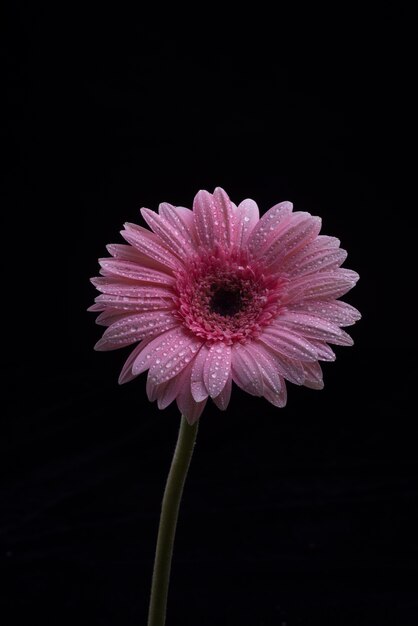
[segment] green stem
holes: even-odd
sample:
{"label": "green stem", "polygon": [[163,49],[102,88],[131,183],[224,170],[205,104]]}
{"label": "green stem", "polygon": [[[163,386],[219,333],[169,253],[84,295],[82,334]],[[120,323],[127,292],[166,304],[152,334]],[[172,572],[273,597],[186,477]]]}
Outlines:
{"label": "green stem", "polygon": [[148,621],[148,626],[164,626],[165,622],[168,590],[174,541],[180,503],[184,485],[191,459],[198,429],[198,421],[191,426],[182,415],[178,438],[163,497],[152,582]]}

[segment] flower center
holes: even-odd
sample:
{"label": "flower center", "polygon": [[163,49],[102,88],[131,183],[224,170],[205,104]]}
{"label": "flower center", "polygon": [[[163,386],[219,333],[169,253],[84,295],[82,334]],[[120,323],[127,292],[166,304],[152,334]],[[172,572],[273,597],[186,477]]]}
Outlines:
{"label": "flower center", "polygon": [[265,275],[262,267],[242,251],[237,251],[226,256],[221,250],[193,258],[186,269],[176,273],[176,287],[177,295],[175,301],[177,306],[176,317],[193,333],[209,342],[223,341],[229,345],[236,342],[243,343],[258,336],[262,330],[275,316],[280,307],[280,295],[286,279]]}
{"label": "flower center", "polygon": [[225,317],[226,316],[232,316],[237,314],[241,310],[242,304],[241,291],[238,286],[234,287],[224,287],[215,284],[213,294],[210,301],[210,307],[213,312]]}

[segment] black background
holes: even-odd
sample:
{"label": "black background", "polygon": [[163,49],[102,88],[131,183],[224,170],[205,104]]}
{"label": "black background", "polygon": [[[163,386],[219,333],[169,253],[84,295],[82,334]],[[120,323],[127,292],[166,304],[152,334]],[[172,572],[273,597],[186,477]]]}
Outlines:
{"label": "black background", "polygon": [[6,413],[1,419],[2,472],[1,479],[0,607],[3,626],[26,623],[96,625],[145,624],[160,502],[180,419],[174,404],[162,412],[145,397],[145,375],[120,388],[115,381],[130,349],[103,354],[92,350],[102,331],[86,311],[96,294],[88,279],[98,273],[97,258],[105,255],[105,243],[122,242],[118,232],[126,220],[141,223],[139,207],[156,208],[162,200],[189,207],[197,190],[223,186],[235,202],[254,197],[263,212],[282,199],[323,218],[323,233],[338,236],[349,253],[347,266],[360,272],[361,282],[345,299],[360,309],[364,318],[351,330],[356,346],[337,350],[337,362],[324,365],[325,388],[321,393],[289,385],[288,406],[281,410],[235,389],[226,414],[208,405],[201,420],[196,450],[183,500],[173,566],[167,625],[336,626],[400,626],[418,623],[417,569],[417,458],[412,393],[416,378],[413,289],[415,279],[406,253],[413,228],[413,196],[409,195],[413,73],[410,16],[386,7],[371,15],[343,8],[292,15],[242,12],[228,24],[224,15],[209,11],[148,15],[122,9],[13,9],[4,22],[3,51],[7,113],[1,120],[6,159],[3,211],[3,379],[7,379]]}

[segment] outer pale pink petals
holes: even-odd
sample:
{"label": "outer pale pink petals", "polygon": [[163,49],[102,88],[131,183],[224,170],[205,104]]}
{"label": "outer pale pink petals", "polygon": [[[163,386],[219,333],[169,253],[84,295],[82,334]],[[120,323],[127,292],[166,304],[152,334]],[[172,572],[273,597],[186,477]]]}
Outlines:
{"label": "outer pale pink petals", "polygon": [[304,337],[285,328],[281,328],[276,325],[270,325],[260,334],[259,341],[264,343],[272,350],[290,358],[302,361],[315,361],[317,357],[316,351],[312,345]]}
{"label": "outer pale pink petals", "polygon": [[300,334],[309,339],[316,339],[339,345],[352,345],[353,341],[346,333],[333,323],[316,316],[300,312],[294,312],[290,311],[276,318],[270,328],[285,329],[289,329],[294,332]]}
{"label": "outer pale pink petals", "polygon": [[361,315],[359,311],[349,304],[338,300],[330,302],[324,301],[312,301],[291,306],[291,311],[304,313],[317,316],[339,326],[349,326],[361,319]]}
{"label": "outer pale pink petals", "polygon": [[123,367],[118,380],[119,384],[124,384],[134,379],[138,374],[134,374],[132,370],[133,364],[140,353],[149,342],[150,344],[151,338],[148,338],[143,340],[140,344],[133,349],[125,363]]}
{"label": "outer pale pink petals", "polygon": [[320,390],[324,387],[322,372],[321,368],[318,362],[312,363],[304,363],[305,377],[304,385],[311,389]]}
{"label": "outer pale pink petals", "polygon": [[153,312],[145,312],[130,316],[126,316],[114,322],[105,332],[103,336],[95,346],[95,350],[113,350],[136,342],[148,336],[154,336],[172,328],[178,326],[178,322],[170,312]]}
{"label": "outer pale pink petals", "polygon": [[164,285],[147,285],[136,283],[132,281],[122,281],[118,278],[110,277],[99,277],[97,278],[92,278],[91,281],[99,291],[106,294],[119,296],[138,297],[138,298],[145,297],[162,297],[171,298],[174,296],[174,292],[168,287]]}
{"label": "outer pale pink petals", "polygon": [[274,233],[280,225],[283,222],[291,215],[293,206],[291,202],[283,202],[274,206],[263,215],[252,231],[248,241],[248,247],[250,252],[257,258],[263,255],[264,251],[274,239]]}
{"label": "outer pale pink petals", "polygon": [[230,374],[226,383],[221,393],[217,396],[213,398],[213,400],[217,407],[221,410],[226,410],[230,400],[232,388],[232,375]]}
{"label": "outer pale pink petals", "polygon": [[196,402],[191,394],[190,383],[190,371],[187,367],[180,375],[179,393],[176,399],[179,410],[186,419],[192,426],[199,418],[206,404],[207,398],[200,402]]}
{"label": "outer pale pink petals", "polygon": [[239,204],[234,210],[235,216],[235,234],[234,239],[237,246],[241,248],[247,244],[248,239],[259,220],[259,210],[257,205],[252,199],[246,199]]}
{"label": "outer pale pink petals", "polygon": [[273,362],[276,369],[280,377],[284,378],[297,385],[302,385],[305,379],[305,375],[302,362],[300,360],[289,358],[282,354],[276,352],[265,344],[258,341],[251,345],[259,352],[263,353],[267,359]]}
{"label": "outer pale pink petals", "polygon": [[263,380],[264,388],[264,395],[267,388],[268,388],[275,394],[279,394],[282,389],[282,379],[279,374],[275,360],[272,354],[265,350],[261,344],[257,342],[250,343],[247,348],[257,363]]}
{"label": "outer pale pink petals", "polygon": [[133,365],[133,373],[138,374],[148,369],[151,381],[156,384],[160,384],[168,380],[179,373],[193,358],[201,345],[202,341],[189,333],[182,327],[176,327],[156,337],[150,342],[138,356]]}
{"label": "outer pale pink petals", "polygon": [[116,277],[122,279],[132,280],[142,284],[150,284],[172,286],[176,283],[174,277],[164,272],[151,268],[143,267],[136,262],[117,259],[115,258],[104,258],[98,260],[102,270],[102,275],[109,277]]}
{"label": "outer pale pink petals", "polygon": [[310,339],[310,343],[314,346],[318,356],[318,360],[327,361],[332,362],[336,360],[336,356],[332,349],[325,343],[321,341]]}
{"label": "outer pale pink petals", "polygon": [[328,248],[320,247],[316,240],[308,246],[288,257],[284,262],[281,268],[282,272],[290,272],[293,277],[338,269],[345,260],[347,256],[347,252],[339,248]]}
{"label": "outer pale pink petals", "polygon": [[144,228],[135,224],[125,223],[125,229],[121,231],[121,233],[125,240],[133,246],[134,248],[147,257],[156,261],[167,268],[174,269],[178,268],[180,262],[176,256],[174,255],[163,245],[155,234]]}
{"label": "outer pale pink petals", "polygon": [[267,247],[263,255],[263,262],[273,270],[280,268],[284,258],[306,244],[317,236],[321,227],[321,222],[320,218],[311,216],[309,213],[302,212],[298,212],[293,214],[276,230],[274,239]]}
{"label": "outer pale pink petals", "polygon": [[264,388],[262,376],[256,360],[250,351],[243,344],[234,344],[232,347],[232,377],[234,382],[245,391],[256,396],[262,396]]}
{"label": "outer pale pink petals", "polygon": [[113,309],[110,307],[104,307],[100,302],[96,303],[91,306],[87,309],[90,312],[98,312],[99,314],[95,321],[99,325],[104,326],[108,326],[114,322],[126,316],[126,312],[117,309]]}
{"label": "outer pale pink petals", "polygon": [[165,266],[159,264],[155,260],[140,253],[137,249],[130,245],[124,244],[108,244],[106,247],[110,255],[116,259],[123,261],[129,261],[145,267],[154,267],[167,270]]}
{"label": "outer pale pink petals", "polygon": [[235,214],[229,197],[221,187],[217,187],[214,192],[214,197],[217,208],[217,221],[219,222],[220,230],[218,228],[218,242],[223,245],[229,248],[234,239],[234,227],[235,229],[234,218]]}
{"label": "outer pale pink petals", "polygon": [[142,208],[141,213],[144,219],[153,231],[159,238],[165,247],[172,252],[183,261],[192,255],[195,251],[189,237],[184,237],[177,228],[173,226],[170,222],[160,215],[146,208]]}
{"label": "outer pale pink petals", "polygon": [[100,294],[102,295],[96,297],[95,301],[98,308],[96,310],[104,311],[110,308],[116,309],[127,312],[139,311],[153,311],[173,309],[173,302],[172,298],[160,297],[151,297],[144,295],[142,296],[130,297],[123,295]]}
{"label": "outer pale pink petals", "polygon": [[234,212],[230,201],[227,195],[221,188],[217,188],[213,195],[206,191],[199,191],[194,200],[193,210],[195,227],[200,244],[207,248],[212,249],[219,245],[229,247],[233,239],[234,225]]}
{"label": "outer pale pink petals", "polygon": [[347,293],[355,284],[359,277],[357,273],[353,271],[345,269],[328,272],[322,272],[313,275],[303,276],[291,281],[287,289],[286,298],[286,303],[292,303],[296,301],[304,301],[320,299],[335,299]]}
{"label": "outer pale pink petals", "polygon": [[204,383],[210,397],[215,398],[222,392],[229,378],[231,370],[231,347],[221,342],[219,342],[212,345],[208,352],[204,366],[203,375]]}
{"label": "outer pale pink petals", "polygon": [[168,203],[161,203],[159,206],[159,213],[173,228],[177,230],[179,234],[191,247],[196,248],[197,238],[194,223],[193,211],[183,207],[175,207]]}
{"label": "outer pale pink petals", "polygon": [[205,344],[203,343],[193,362],[191,373],[191,393],[196,402],[202,401],[208,397],[208,391],[205,385],[203,375],[205,363],[209,353],[210,348]]}
{"label": "outer pale pink petals", "polygon": [[180,376],[176,376],[169,380],[161,384],[156,385],[148,375],[146,387],[148,397],[151,402],[157,400],[158,408],[162,410],[166,408],[174,401],[180,392],[182,381]]}
{"label": "outer pale pink petals", "polygon": [[264,392],[264,396],[270,403],[279,408],[283,408],[287,402],[287,391],[284,379],[282,381],[282,387],[280,392],[276,393],[270,389],[271,388],[266,387]]}
{"label": "outer pale pink petals", "polygon": [[279,369],[277,366],[277,361],[274,356],[265,349],[261,343],[254,342],[248,345],[248,349],[256,361],[260,371],[263,381],[263,394],[266,399],[274,405],[280,407],[285,406],[287,399],[287,395],[285,383],[283,378],[279,373]]}

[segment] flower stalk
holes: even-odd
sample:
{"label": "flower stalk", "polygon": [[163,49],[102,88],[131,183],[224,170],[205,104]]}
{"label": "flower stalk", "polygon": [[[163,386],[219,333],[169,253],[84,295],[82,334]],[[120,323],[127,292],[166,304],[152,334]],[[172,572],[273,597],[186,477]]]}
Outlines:
{"label": "flower stalk", "polygon": [[165,626],[167,600],[174,541],[180,504],[184,486],[194,448],[198,427],[198,420],[191,426],[182,415],[178,438],[166,484],[162,504],[153,573],[148,620],[148,626]]}

